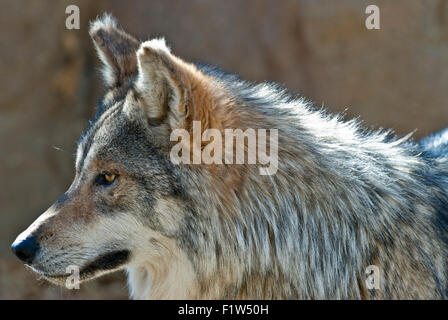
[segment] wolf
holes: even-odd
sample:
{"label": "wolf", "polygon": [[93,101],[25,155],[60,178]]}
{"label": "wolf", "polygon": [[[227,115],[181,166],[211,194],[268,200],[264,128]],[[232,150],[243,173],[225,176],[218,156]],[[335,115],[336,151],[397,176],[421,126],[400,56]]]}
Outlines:
{"label": "wolf", "polygon": [[[86,281],[117,270],[126,270],[131,299],[446,299],[448,295],[448,130],[415,143],[409,135],[399,139],[390,131],[366,129],[360,122],[329,113],[271,83],[253,84],[211,66],[186,62],[173,54],[162,38],[142,42],[125,32],[111,15],[104,15],[91,23],[89,32],[103,65],[102,72],[107,90],[97,109],[96,116],[80,139],[77,147],[74,179],[68,190],[15,240],[11,248],[19,258],[36,272],[53,283],[63,285],[67,279],[66,266],[79,266],[80,281]],[[203,130],[216,129],[222,133],[228,128],[278,129],[278,169],[273,175],[259,175],[260,164],[189,164],[172,162],[170,153],[176,141],[170,139],[172,132],[179,129],[191,132],[193,121],[200,121]],[[190,140],[182,142],[191,147]]]}

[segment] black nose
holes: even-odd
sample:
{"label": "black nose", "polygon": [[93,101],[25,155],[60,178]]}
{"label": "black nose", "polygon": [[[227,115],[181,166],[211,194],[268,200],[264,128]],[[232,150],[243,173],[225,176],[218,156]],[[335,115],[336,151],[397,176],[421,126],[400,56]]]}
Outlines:
{"label": "black nose", "polygon": [[20,241],[16,241],[12,244],[11,248],[15,255],[21,260],[25,263],[30,264],[31,264],[34,258],[39,247],[34,236],[32,236]]}

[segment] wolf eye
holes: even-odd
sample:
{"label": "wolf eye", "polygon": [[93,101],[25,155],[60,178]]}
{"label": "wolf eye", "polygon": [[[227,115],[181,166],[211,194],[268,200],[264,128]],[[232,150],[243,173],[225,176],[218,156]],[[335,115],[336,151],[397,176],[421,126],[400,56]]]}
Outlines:
{"label": "wolf eye", "polygon": [[95,182],[100,185],[110,185],[116,180],[117,176],[118,175],[109,172],[105,172],[100,174],[96,177]]}

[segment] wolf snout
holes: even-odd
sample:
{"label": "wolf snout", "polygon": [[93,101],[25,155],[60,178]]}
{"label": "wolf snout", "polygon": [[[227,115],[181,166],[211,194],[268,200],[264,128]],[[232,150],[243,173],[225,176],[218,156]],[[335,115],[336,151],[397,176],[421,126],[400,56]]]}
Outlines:
{"label": "wolf snout", "polygon": [[39,246],[36,240],[36,236],[30,236],[24,239],[17,238],[11,246],[12,251],[15,255],[26,264],[32,264],[33,261],[39,248]]}

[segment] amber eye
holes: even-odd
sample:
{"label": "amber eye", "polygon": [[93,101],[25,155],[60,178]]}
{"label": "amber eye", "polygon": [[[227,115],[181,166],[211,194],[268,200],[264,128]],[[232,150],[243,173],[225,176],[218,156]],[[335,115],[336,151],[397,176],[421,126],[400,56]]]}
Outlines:
{"label": "amber eye", "polygon": [[105,172],[98,175],[95,180],[96,183],[102,185],[110,185],[116,180],[117,176],[116,174],[108,172]]}
{"label": "amber eye", "polygon": [[109,173],[105,174],[105,180],[110,183],[114,181],[116,177],[116,175],[114,174]]}

